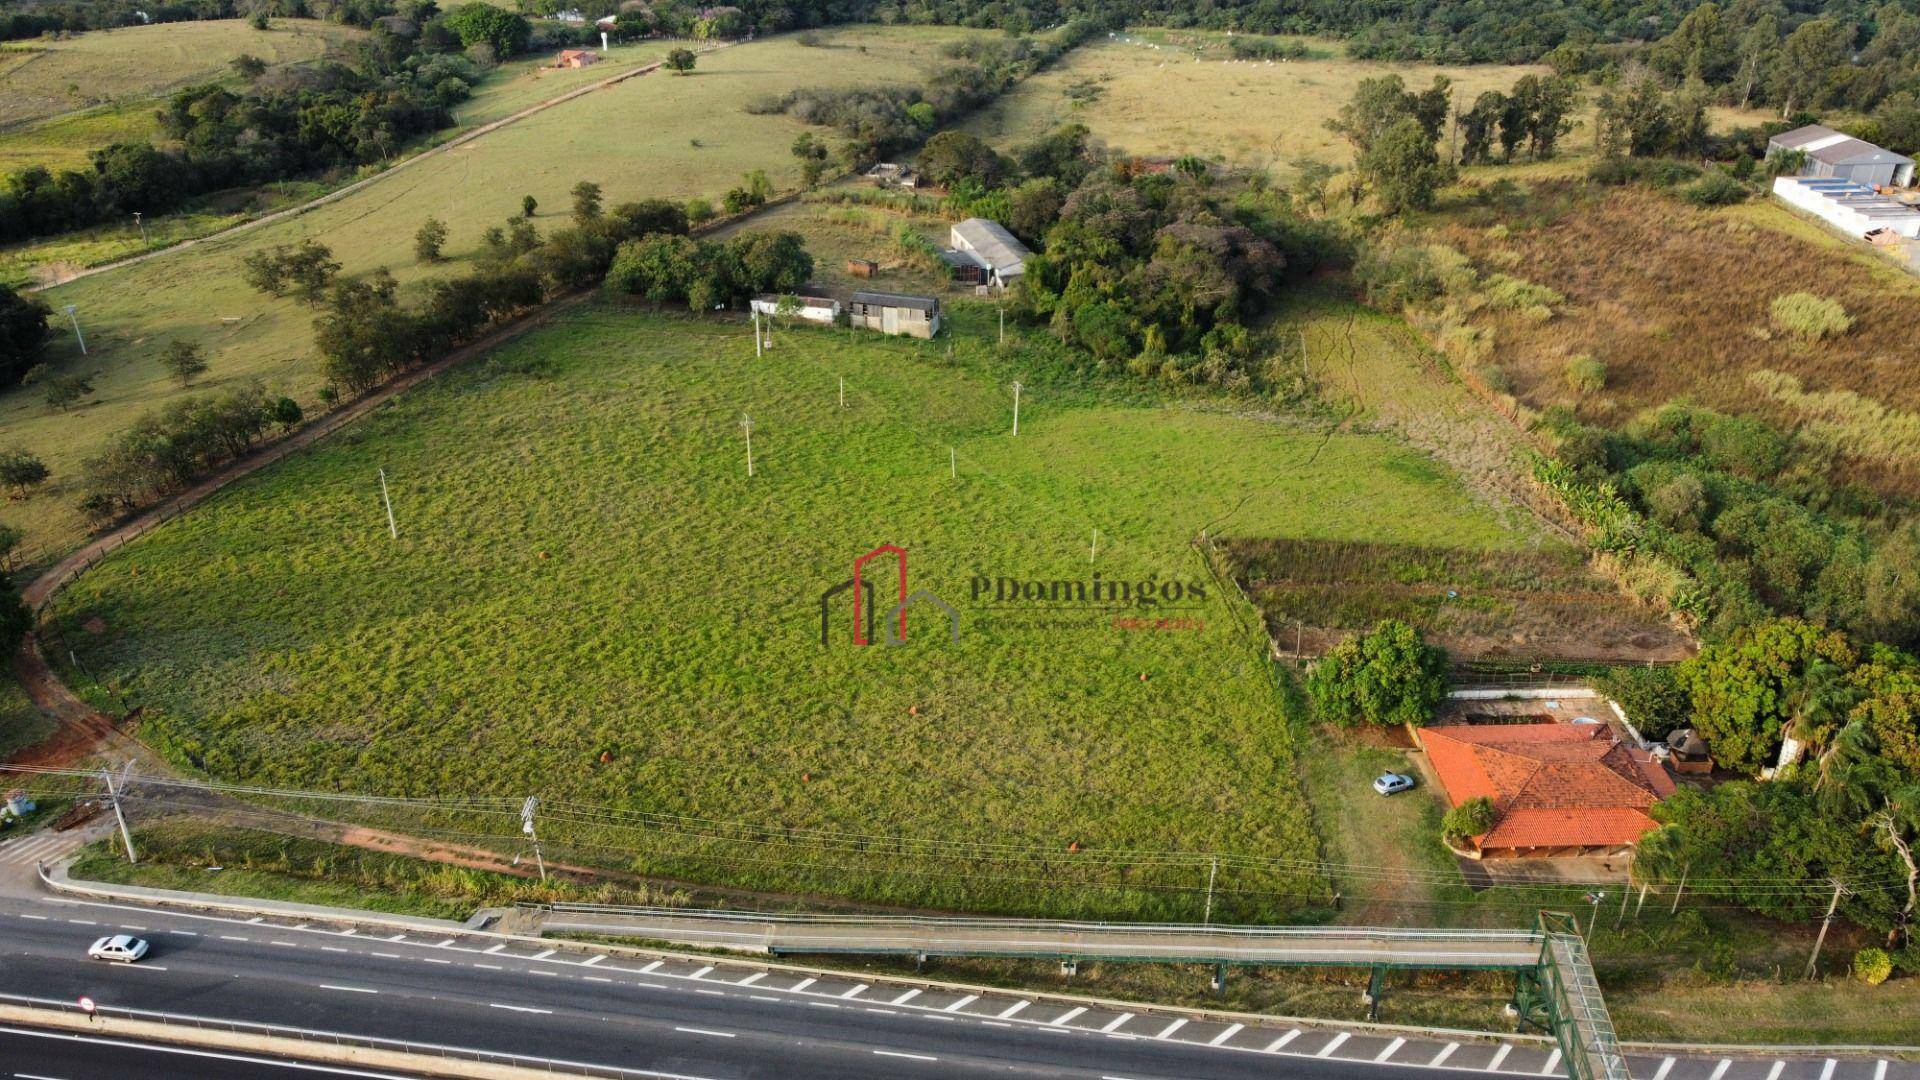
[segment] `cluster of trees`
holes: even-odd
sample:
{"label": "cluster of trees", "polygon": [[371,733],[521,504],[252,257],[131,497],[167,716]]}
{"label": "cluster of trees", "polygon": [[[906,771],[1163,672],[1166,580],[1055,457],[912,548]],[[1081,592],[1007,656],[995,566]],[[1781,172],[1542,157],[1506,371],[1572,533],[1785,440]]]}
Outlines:
{"label": "cluster of trees", "polygon": [[289,398],[268,395],[261,385],[252,383],[226,393],[184,399],[142,417],[128,430],[116,436],[103,454],[85,463],[82,510],[99,520],[109,519],[149,503],[158,496],[180,488],[250,450],[271,432],[293,428],[302,418],[301,408]]}
{"label": "cluster of trees", "polygon": [[724,243],[699,240],[681,234],[659,233],[621,244],[605,280],[608,290],[639,296],[660,303],[684,303],[694,311],[708,311],[760,293],[793,293],[812,276],[814,263],[800,235],[792,232],[740,233]]}
{"label": "cluster of trees", "polygon": [[376,20],[394,12],[388,0],[183,0],[153,4],[144,0],[24,0],[0,15],[0,40],[19,40],[51,34],[184,21],[257,17],[303,17],[332,21],[369,28]]}
{"label": "cluster of trees", "polygon": [[1684,568],[1697,582],[1708,632],[1720,636],[1778,614],[1804,615],[1861,637],[1911,648],[1920,645],[1920,522],[1898,519],[1868,488],[1831,482],[1826,454],[1753,418],[1728,415],[1701,406],[1676,402],[1639,416],[1618,431],[1582,425],[1562,410],[1552,410],[1545,421],[1561,440],[1557,455],[1563,466],[1633,514],[1634,520],[1606,530],[1605,545],[1622,551],[1654,551]]}
{"label": "cluster of trees", "polygon": [[[1365,724],[1390,725],[1425,724],[1447,694],[1447,658],[1443,649],[1427,644],[1413,627],[1401,620],[1383,620],[1370,631],[1347,637],[1315,662],[1307,677],[1307,692],[1320,719],[1347,727]],[[1484,826],[1464,835],[1473,835],[1486,830]]]}
{"label": "cluster of trees", "polygon": [[[1841,901],[1849,919],[1887,933],[1898,965],[1920,974],[1920,951],[1910,943],[1920,877],[1914,846],[1920,843],[1920,659],[1882,643],[1866,645],[1818,624],[1788,617],[1756,624],[1704,648],[1698,656],[1669,671],[1649,672],[1641,681],[1666,684],[1660,693],[1668,701],[1685,701],[1685,719],[1707,740],[1717,764],[1750,775],[1771,774],[1766,783],[1735,782],[1704,789],[1684,788],[1653,811],[1663,827],[1642,842],[1636,867],[1656,880],[1763,881],[1832,879],[1850,888]],[[1731,900],[1783,920],[1817,917],[1831,897],[1827,887],[1798,890],[1758,885],[1730,888]]]}
{"label": "cluster of trees", "polygon": [[920,143],[933,131],[1000,95],[1020,80],[1054,62],[1061,55],[1101,29],[1101,24],[1081,19],[1043,40],[1026,37],[1003,40],[973,40],[951,43],[946,52],[954,62],[931,74],[923,84],[911,87],[794,90],[782,96],[748,104],[750,112],[784,112],[805,123],[833,128],[847,140],[835,151],[841,168],[851,170]]}
{"label": "cluster of trees", "polygon": [[1532,160],[1544,160],[1554,156],[1560,138],[1570,130],[1570,114],[1576,105],[1578,93],[1574,81],[1564,77],[1526,75],[1517,80],[1509,92],[1487,91],[1479,95],[1469,109],[1457,113],[1461,164],[1489,162],[1496,143],[1503,161],[1511,161],[1522,148]]}
{"label": "cluster of trees", "polygon": [[[333,62],[269,71],[248,57],[235,62],[249,80],[239,88],[213,83],[186,88],[173,95],[159,114],[166,148],[146,143],[120,143],[92,152],[89,167],[54,172],[39,166],[17,170],[0,181],[0,241],[49,235],[141,213],[161,213],[211,191],[378,162],[398,152],[408,140],[451,124],[450,107],[466,98],[480,74],[476,62],[456,52],[465,38],[447,29],[486,4],[471,4],[420,26],[403,15],[380,18],[350,64]],[[407,10],[417,15],[433,9],[430,1]]]}
{"label": "cluster of trees", "polygon": [[20,294],[10,286],[0,283],[0,390],[20,384],[27,373],[36,367],[50,332],[49,321],[51,310],[45,303],[33,297]]}

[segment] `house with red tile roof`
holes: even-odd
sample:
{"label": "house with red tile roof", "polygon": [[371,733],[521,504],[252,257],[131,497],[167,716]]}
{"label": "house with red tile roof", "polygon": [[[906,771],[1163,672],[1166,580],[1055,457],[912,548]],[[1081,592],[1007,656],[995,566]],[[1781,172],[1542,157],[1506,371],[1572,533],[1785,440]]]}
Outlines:
{"label": "house with red tile roof", "polygon": [[1647,814],[1654,804],[1674,791],[1674,781],[1651,755],[1622,741],[1605,724],[1523,723],[1516,724],[1448,725],[1417,729],[1417,736],[1454,807],[1480,796],[1491,800],[1499,816],[1493,829],[1468,841],[1470,855],[1487,858],[1538,857],[1618,853],[1630,847],[1658,824]]}

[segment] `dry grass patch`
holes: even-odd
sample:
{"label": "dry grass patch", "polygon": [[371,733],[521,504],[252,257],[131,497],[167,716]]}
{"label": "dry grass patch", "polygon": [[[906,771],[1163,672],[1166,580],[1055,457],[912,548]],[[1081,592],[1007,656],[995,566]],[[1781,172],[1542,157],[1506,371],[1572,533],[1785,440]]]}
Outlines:
{"label": "dry grass patch", "polygon": [[[1605,191],[1542,183],[1537,193],[1562,211],[1514,224],[1499,238],[1464,218],[1440,230],[1448,241],[1488,266],[1503,260],[1524,267],[1529,279],[1566,297],[1549,323],[1489,307],[1476,314],[1474,324],[1492,329],[1511,392],[1527,406],[1575,405],[1588,420],[1618,424],[1640,409],[1687,395],[1712,407],[1791,427],[1813,417],[1863,416],[1878,408],[1901,414],[1920,410],[1920,370],[1912,362],[1912,332],[1920,322],[1920,291],[1891,289],[1847,254],[1746,226],[1736,215],[1694,209],[1642,188]],[[1893,457],[1857,438],[1842,446],[1841,479],[1866,481],[1896,496],[1920,493],[1920,459]],[[1568,379],[1569,363],[1584,354],[1606,365],[1605,393],[1584,392]],[[1758,388],[1750,377],[1763,370],[1794,380]],[[1800,284],[1818,282],[1819,297],[1788,298]]]}

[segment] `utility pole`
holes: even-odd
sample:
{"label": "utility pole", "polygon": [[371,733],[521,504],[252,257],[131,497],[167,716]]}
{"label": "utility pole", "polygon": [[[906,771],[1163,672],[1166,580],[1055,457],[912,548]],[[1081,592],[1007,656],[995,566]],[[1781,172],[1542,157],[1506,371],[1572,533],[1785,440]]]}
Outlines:
{"label": "utility pole", "polygon": [[1829,907],[1825,914],[1805,971],[1805,978],[1810,979],[1816,977],[1817,961],[1839,902],[1846,889],[1840,881],[1836,879],[1833,881],[1834,891]]}
{"label": "utility pole", "polygon": [[1587,894],[1586,899],[1591,903],[1592,907],[1587,938],[1591,941],[1597,929],[1597,918],[1598,908],[1605,895],[1604,891],[1595,891]]}
{"label": "utility pole", "polygon": [[1203,925],[1210,925],[1211,911],[1213,904],[1215,881],[1217,876],[1218,862],[1217,858],[1212,858],[1210,862],[1210,866],[1203,917]]}
{"label": "utility pole", "polygon": [[1090,563],[1094,562],[1097,554],[1098,536],[1098,528],[1092,529],[1092,537],[1090,546],[1089,561]]}
{"label": "utility pole", "polygon": [[523,831],[531,840],[541,880],[547,882],[547,874],[535,826],[534,814],[537,807],[537,798],[529,795],[523,803],[521,814],[523,821]]}
{"label": "utility pole", "polygon": [[997,307],[999,321],[998,342],[998,346],[1003,348],[1005,343],[1004,322],[1004,307]]}
{"label": "utility pole", "polygon": [[70,318],[80,350],[84,357],[88,351],[77,318],[77,304],[68,304],[63,308]]}
{"label": "utility pole", "polygon": [[957,480],[957,450],[950,446],[950,478]]}
{"label": "utility pole", "polygon": [[397,540],[397,525],[391,503],[383,466],[379,471],[379,476],[383,501],[390,529],[390,534],[392,538]]}
{"label": "utility pole", "polygon": [[756,354],[756,360],[762,357],[762,346],[763,346],[759,323],[759,314],[756,308],[752,311],[753,331],[755,340]]}
{"label": "utility pole", "polygon": [[143,248],[150,246],[147,231],[144,224],[142,212],[136,211],[132,213],[135,221],[141,233]]}
{"label": "utility pole", "polygon": [[843,409],[846,407],[845,394],[845,384],[844,375],[839,378],[839,407]]}
{"label": "utility pole", "polygon": [[743,413],[741,425],[745,434],[746,454],[747,474],[750,479],[754,474],[754,467],[751,440],[752,421],[748,415]]}
{"label": "utility pole", "polygon": [[1670,916],[1677,914],[1677,908],[1684,890],[1690,869],[1690,863],[1683,866],[1683,873],[1670,908]]}
{"label": "utility pole", "polygon": [[[138,861],[131,841],[130,834],[120,801],[120,788],[116,787],[113,776],[108,768],[103,767],[101,772],[130,864]],[[132,761],[128,760],[126,767],[127,772],[123,772],[123,782],[132,765]]]}
{"label": "utility pole", "polygon": [[1013,415],[1012,434],[1017,437],[1019,429],[1019,408],[1022,385],[1019,381],[1012,382],[1013,400]]}

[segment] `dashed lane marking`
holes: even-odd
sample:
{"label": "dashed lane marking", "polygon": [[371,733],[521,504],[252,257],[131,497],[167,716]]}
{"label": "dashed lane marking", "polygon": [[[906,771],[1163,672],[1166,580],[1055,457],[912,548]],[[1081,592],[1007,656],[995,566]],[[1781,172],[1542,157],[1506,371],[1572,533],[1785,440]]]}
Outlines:
{"label": "dashed lane marking", "polygon": [[1351,1037],[1348,1032],[1340,1032],[1317,1052],[1316,1056],[1320,1058],[1329,1058],[1334,1051]]}
{"label": "dashed lane marking", "polygon": [[319,988],[337,991],[350,992],[368,994],[376,994],[380,991],[370,988],[349,986],[333,984],[319,984]]}
{"label": "dashed lane marking", "polygon": [[704,1036],[723,1038],[736,1038],[736,1033],[694,1027],[676,1026],[675,1030],[680,1032]]}
{"label": "dashed lane marking", "polygon": [[936,1056],[903,1052],[876,1049],[872,1051],[875,1055],[912,1060],[933,1062],[938,1060]]}
{"label": "dashed lane marking", "polygon": [[553,1010],[532,1007],[495,1003],[489,1003],[489,1007],[503,1010],[536,1014],[550,1015]]}

